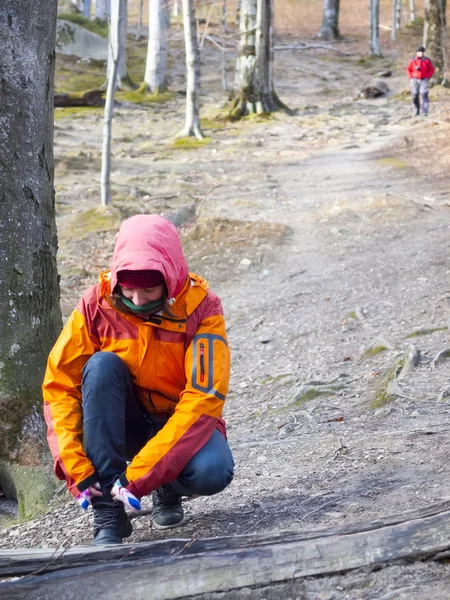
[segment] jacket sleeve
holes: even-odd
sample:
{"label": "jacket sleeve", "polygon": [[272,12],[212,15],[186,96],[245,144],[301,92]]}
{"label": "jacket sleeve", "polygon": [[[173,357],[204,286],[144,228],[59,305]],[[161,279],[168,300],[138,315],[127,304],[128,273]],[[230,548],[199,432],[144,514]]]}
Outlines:
{"label": "jacket sleeve", "polygon": [[407,73],[409,78],[411,79],[412,77],[413,65],[413,61],[411,60],[408,65],[407,68]]}
{"label": "jacket sleeve", "polygon": [[70,317],[48,358],[48,362],[43,384],[44,412],[47,425],[47,438],[54,461],[54,469],[57,477],[66,481],[68,489],[74,497],[96,481],[95,469],[86,456],[82,444],[82,419],[81,390],[82,370],[89,357],[99,349],[99,342],[89,329],[83,299]]}
{"label": "jacket sleeve", "polygon": [[162,485],[174,481],[192,458],[205,444],[211,436],[221,416],[228,388],[230,369],[230,358],[223,314],[214,314],[202,320],[186,352],[185,358],[186,384],[174,413],[160,432],[152,438],[133,460],[125,474],[121,476],[121,483],[131,492],[138,497],[145,495]]}

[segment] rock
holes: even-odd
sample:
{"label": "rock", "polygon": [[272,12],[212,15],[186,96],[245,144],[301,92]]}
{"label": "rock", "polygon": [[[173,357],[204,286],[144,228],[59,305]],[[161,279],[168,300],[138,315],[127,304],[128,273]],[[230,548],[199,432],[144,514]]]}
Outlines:
{"label": "rock", "polygon": [[249,259],[245,258],[240,261],[240,265],[244,266],[245,267],[249,267],[252,263],[253,262]]}
{"label": "rock", "polygon": [[81,26],[71,22],[58,19],[57,23],[56,44],[56,51],[61,54],[78,56],[83,59],[107,60],[108,52],[108,43],[107,39],[102,37],[97,34],[87,30]]}
{"label": "rock", "polygon": [[385,70],[375,74],[375,78],[387,78],[392,76],[392,71],[390,70]]}
{"label": "rock", "polygon": [[360,96],[361,96],[367,99],[371,98],[375,98],[389,95],[391,91],[389,87],[386,82],[381,79],[373,79],[361,89]]}
{"label": "rock", "polygon": [[194,219],[196,215],[196,208],[195,203],[192,203],[180,206],[177,210],[164,216],[174,225],[178,228],[186,223],[192,219]]}

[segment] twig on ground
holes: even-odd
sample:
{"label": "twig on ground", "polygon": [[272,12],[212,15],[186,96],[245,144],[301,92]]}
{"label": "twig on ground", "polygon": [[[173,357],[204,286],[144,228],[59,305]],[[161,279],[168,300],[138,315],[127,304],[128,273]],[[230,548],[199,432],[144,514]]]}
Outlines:
{"label": "twig on ground", "polygon": [[436,364],[441,360],[445,358],[449,358],[450,356],[450,347],[447,347],[440,351],[434,358],[431,362],[430,367],[433,371],[436,367]]}
{"label": "twig on ground", "polygon": [[320,506],[313,510],[308,513],[302,517],[300,517],[300,520],[303,521],[307,518],[316,513],[321,511],[322,510],[327,507],[335,504],[336,502],[335,500],[331,500],[326,502]]}

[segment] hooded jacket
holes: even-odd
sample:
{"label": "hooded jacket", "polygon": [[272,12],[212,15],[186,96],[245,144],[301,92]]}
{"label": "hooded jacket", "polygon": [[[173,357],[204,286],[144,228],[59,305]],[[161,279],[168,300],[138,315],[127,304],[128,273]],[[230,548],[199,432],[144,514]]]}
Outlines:
{"label": "hooded jacket", "polygon": [[[58,478],[65,479],[69,490],[75,497],[97,481],[97,475],[82,446],[82,412],[81,393],[82,371],[87,361],[96,351],[115,352],[128,367],[137,397],[146,411],[168,418],[167,424],[137,454],[120,480],[138,498],[177,478],[187,464],[209,439],[216,427],[225,436],[225,424],[221,417],[229,382],[230,359],[222,308],[219,298],[209,289],[206,280],[188,271],[176,228],[164,218],[153,215],[137,215],[123,222],[118,235],[110,271],[100,275],[98,283],[86,291],[64,328],[49,357],[43,387],[44,411],[48,429],[48,441],[54,460],[55,472]],[[135,315],[122,313],[111,305],[110,296],[117,284],[117,273],[122,270],[159,270],[164,276],[170,300],[172,317],[161,312],[145,320]]]}
{"label": "hooded jacket", "polygon": [[412,78],[421,80],[424,79],[429,79],[433,76],[434,68],[430,58],[424,56],[420,58],[414,56],[410,61],[407,68],[407,72],[409,79],[413,79]]}

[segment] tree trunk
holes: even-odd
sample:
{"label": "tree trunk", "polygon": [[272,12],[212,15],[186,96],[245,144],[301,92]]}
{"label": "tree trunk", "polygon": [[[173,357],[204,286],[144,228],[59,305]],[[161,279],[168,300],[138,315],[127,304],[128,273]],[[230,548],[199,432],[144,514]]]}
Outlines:
{"label": "tree trunk", "polygon": [[340,4],[340,0],[324,0],[324,14],[319,37],[327,41],[341,38],[340,37],[338,24]]}
{"label": "tree trunk", "polygon": [[195,0],[182,0],[183,18],[186,59],[186,117],[184,129],[177,136],[181,137],[194,136],[198,139],[203,139],[203,134],[201,130],[200,123],[199,109],[200,103],[200,58],[197,34],[197,25],[195,11]]}
{"label": "tree trunk", "polygon": [[236,25],[239,25],[240,23],[241,8],[242,0],[236,0],[236,6],[235,21]]}
{"label": "tree trunk", "polygon": [[179,8],[180,4],[179,0],[174,0],[173,7],[173,16],[175,17],[179,16]]}
{"label": "tree trunk", "polygon": [[380,0],[370,0],[370,50],[372,55],[382,57],[381,51],[379,29],[379,18]]}
{"label": "tree trunk", "polygon": [[62,326],[56,261],[57,243],[53,178],[53,105],[55,40],[57,0],[0,0],[0,113],[1,117],[0,156],[0,203],[1,209],[0,240],[0,486],[8,498],[19,500],[19,517],[31,517],[45,507],[54,490],[54,485],[41,408],[42,403],[41,386],[48,354]]}
{"label": "tree trunk", "polygon": [[432,60],[435,68],[434,80],[440,83],[446,81],[446,73],[447,61],[445,44],[446,24],[446,0],[427,0],[425,7],[424,34],[424,45],[427,49],[427,53]]}
{"label": "tree trunk", "polygon": [[240,37],[235,79],[235,94],[231,101],[230,110],[231,117],[238,118],[250,114],[270,113],[279,109],[289,110],[279,100],[274,90],[273,79],[273,0],[242,0],[241,6]]}
{"label": "tree trunk", "polygon": [[391,38],[392,40],[396,40],[396,33],[398,28],[397,25],[397,12],[398,8],[399,0],[392,0],[392,21],[391,34]]}
{"label": "tree trunk", "polygon": [[143,11],[143,6],[144,0],[140,0],[139,3],[139,8],[138,21],[136,35],[136,40],[139,41],[141,36],[142,25]]}
{"label": "tree trunk", "polygon": [[95,0],[95,7],[94,12],[95,18],[101,21],[106,22],[110,17],[110,0]]}
{"label": "tree trunk", "polygon": [[166,8],[164,0],[149,0],[149,29],[148,48],[144,81],[149,91],[157,94],[167,90],[167,29]]}
{"label": "tree trunk", "polygon": [[117,74],[120,57],[120,46],[116,44],[113,48],[111,41],[113,38],[117,39],[119,35],[120,23],[121,16],[120,11],[120,4],[122,0],[111,0],[111,22],[109,30],[110,49],[112,65],[107,84],[107,89],[104,113],[103,138],[101,178],[101,205],[106,206],[112,203],[110,180],[111,162],[111,135],[114,101],[115,82],[117,78]]}
{"label": "tree trunk", "polygon": [[118,27],[115,21],[118,17],[117,13],[112,10],[112,0],[110,0],[111,8],[111,19],[110,26],[112,33],[110,37],[108,60],[108,82],[109,80],[114,60],[113,56],[119,56],[116,75],[114,83],[116,89],[134,89],[136,88],[128,74],[127,67],[127,56],[126,52],[127,42],[128,18],[128,4],[127,0],[120,0],[119,4],[119,23]]}
{"label": "tree trunk", "polygon": [[227,0],[222,0],[222,12],[221,21],[222,29],[222,33],[226,34],[227,32]]}
{"label": "tree trunk", "polygon": [[83,16],[89,19],[90,19],[91,13],[91,0],[83,0],[82,5],[82,7],[81,11]]}
{"label": "tree trunk", "polygon": [[416,20],[415,1],[416,0],[409,0],[410,10],[410,22],[414,22]]}

